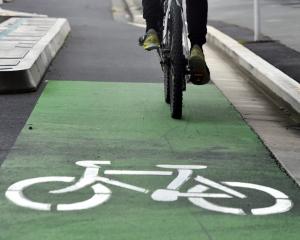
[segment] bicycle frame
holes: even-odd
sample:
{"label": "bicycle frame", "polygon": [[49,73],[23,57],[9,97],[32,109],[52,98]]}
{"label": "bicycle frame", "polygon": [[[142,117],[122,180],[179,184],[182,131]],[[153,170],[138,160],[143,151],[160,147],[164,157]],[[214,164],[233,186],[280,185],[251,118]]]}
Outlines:
{"label": "bicycle frame", "polygon": [[166,10],[164,20],[163,36],[162,41],[165,46],[166,43],[168,26],[171,7],[171,3],[172,1],[176,1],[176,3],[181,10],[182,21],[183,23],[182,40],[184,55],[187,60],[190,54],[190,49],[191,45],[189,40],[188,37],[188,26],[187,21],[186,4],[186,0],[166,0],[164,1],[168,1]]}

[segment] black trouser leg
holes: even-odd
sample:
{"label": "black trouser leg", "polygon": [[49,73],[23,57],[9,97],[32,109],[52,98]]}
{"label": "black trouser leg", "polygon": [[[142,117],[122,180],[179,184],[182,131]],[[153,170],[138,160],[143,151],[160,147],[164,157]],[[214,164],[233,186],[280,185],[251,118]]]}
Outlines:
{"label": "black trouser leg", "polygon": [[[207,24],[207,20],[208,4],[207,0],[186,0],[187,4],[187,13],[189,33],[189,37],[191,41],[192,45],[197,44],[201,46],[206,43]],[[163,16],[163,8],[161,5],[161,0],[142,0],[143,6],[143,16],[146,21],[147,27],[146,31],[152,28],[159,31]]]}
{"label": "black trouser leg", "polygon": [[201,48],[206,42],[207,24],[207,20],[208,4],[207,0],[186,0],[187,4],[187,16],[189,32],[189,36],[192,46],[196,44],[198,44]]}
{"label": "black trouser leg", "polygon": [[142,0],[143,8],[143,16],[146,21],[147,28],[146,31],[147,31],[152,28],[152,29],[156,29],[154,30],[159,31],[161,22],[163,17],[163,10],[161,6],[161,0]]}

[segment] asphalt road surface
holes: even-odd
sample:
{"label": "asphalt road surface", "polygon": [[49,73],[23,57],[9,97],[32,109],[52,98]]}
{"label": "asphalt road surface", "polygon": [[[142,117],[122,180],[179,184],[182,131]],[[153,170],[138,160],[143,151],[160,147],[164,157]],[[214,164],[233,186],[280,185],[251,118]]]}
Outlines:
{"label": "asphalt road surface", "polygon": [[[45,76],[45,80],[70,80],[74,81],[79,80],[94,81],[117,82],[162,82],[161,73],[157,57],[153,54],[146,54],[137,44],[138,37],[143,34],[143,30],[129,25],[115,22],[112,17],[110,0],[87,0],[83,1],[79,0],[64,0],[63,3],[58,0],[17,0],[13,2],[5,4],[5,8],[13,10],[46,14],[52,17],[63,17],[69,19],[72,29],[72,31],[65,45],[52,64]],[[43,88],[43,83],[39,92],[13,95],[0,95],[0,104],[1,108],[0,117],[0,163],[2,162],[9,151],[31,112]]]}

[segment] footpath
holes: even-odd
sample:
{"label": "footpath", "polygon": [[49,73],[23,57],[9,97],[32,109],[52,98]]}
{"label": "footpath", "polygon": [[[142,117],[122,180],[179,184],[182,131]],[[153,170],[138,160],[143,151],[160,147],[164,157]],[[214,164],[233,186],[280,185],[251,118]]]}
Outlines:
{"label": "footpath", "polygon": [[[213,83],[201,87],[189,85],[184,97],[184,118],[179,122],[169,117],[169,106],[163,102],[163,85],[159,83],[140,83],[49,80],[35,108],[0,170],[0,239],[91,240],[151,239],[222,240],[298,240],[300,232],[299,223],[300,218],[299,165],[299,132],[287,113],[280,110],[252,86],[250,77],[241,70],[211,44],[205,48],[208,63],[212,68]],[[113,5],[113,11],[120,19],[121,5]],[[254,130],[259,133],[260,139]]]}

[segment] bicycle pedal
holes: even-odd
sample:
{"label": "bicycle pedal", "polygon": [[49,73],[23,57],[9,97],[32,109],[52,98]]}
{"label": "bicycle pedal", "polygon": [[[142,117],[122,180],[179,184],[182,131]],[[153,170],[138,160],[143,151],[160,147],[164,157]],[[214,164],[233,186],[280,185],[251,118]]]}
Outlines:
{"label": "bicycle pedal", "polygon": [[143,46],[144,40],[145,40],[145,36],[141,36],[141,38],[140,36],[138,40],[139,46]]}

